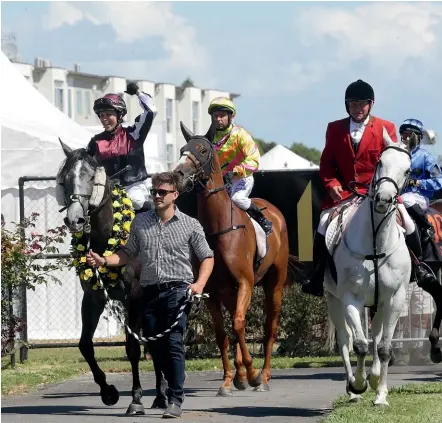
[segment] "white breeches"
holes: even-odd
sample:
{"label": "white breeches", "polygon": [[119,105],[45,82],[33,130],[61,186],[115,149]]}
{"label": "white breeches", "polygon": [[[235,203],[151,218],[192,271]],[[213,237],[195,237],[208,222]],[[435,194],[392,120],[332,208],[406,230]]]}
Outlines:
{"label": "white breeches", "polygon": [[345,200],[340,203],[336,206],[323,210],[320,216],[320,221],[317,232],[325,237],[326,233],[327,227],[330,214],[335,210],[355,200],[355,196],[351,196]]}
{"label": "white breeches", "polygon": [[408,192],[401,195],[402,201],[403,199],[403,204],[408,208],[415,204],[418,204],[424,212],[428,208],[429,204],[429,199],[424,196],[418,192]]}
{"label": "white breeches", "polygon": [[254,179],[253,175],[247,177],[239,179],[233,182],[232,186],[230,189],[230,195],[233,203],[238,207],[243,210],[249,209],[251,202],[250,198],[248,198],[251,192],[254,185]]}
{"label": "white breeches", "polygon": [[128,186],[124,187],[126,191],[128,196],[131,200],[133,204],[135,210],[140,210],[146,201],[152,201],[152,198],[150,194],[151,183],[151,179],[145,179],[147,180],[137,182]]}

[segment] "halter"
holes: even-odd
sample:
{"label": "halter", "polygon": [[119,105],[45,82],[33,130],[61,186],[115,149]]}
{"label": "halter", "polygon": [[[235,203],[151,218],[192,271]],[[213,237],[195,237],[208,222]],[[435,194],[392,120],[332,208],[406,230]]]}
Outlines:
{"label": "halter", "polygon": [[[381,177],[375,181],[375,176],[379,167],[380,159],[379,159],[376,165],[375,172],[370,185],[369,190],[368,198],[370,202],[370,212],[373,243],[373,254],[363,257],[367,260],[372,260],[374,265],[375,287],[375,303],[373,308],[375,312],[378,306],[379,296],[379,274],[378,259],[386,257],[387,253],[391,254],[392,251],[388,251],[380,254],[377,253],[377,247],[376,238],[382,226],[388,217],[397,210],[398,200],[400,189],[396,181],[389,177]],[[385,182],[389,182],[393,184],[396,190],[396,194],[394,196],[387,212],[377,227],[375,229],[374,216],[374,203],[377,189]],[[384,150],[382,154],[389,149],[393,149],[403,153],[407,154],[411,161],[411,156],[409,152],[401,147],[393,146],[387,146]],[[394,251],[397,246],[392,250]]]}
{"label": "halter", "polygon": [[[213,189],[207,189],[206,184],[202,182],[201,178],[206,182],[209,180],[213,170],[212,166],[215,148],[211,142],[206,138],[202,136],[195,136],[190,140],[200,140],[208,145],[209,151],[208,157],[203,164],[197,164],[202,162],[202,154],[195,148],[191,148],[187,151],[181,150],[181,156],[184,156],[191,160],[197,171],[192,175],[185,177],[184,181],[190,180],[192,186],[185,191],[190,192],[194,187],[196,182],[198,182],[203,191],[207,191],[209,196],[228,189],[232,185],[229,183],[225,184],[220,187]],[[233,203],[230,197],[228,195],[231,205],[231,211],[230,215],[231,225],[230,227],[221,231],[208,234],[206,236],[222,235],[237,229],[245,228],[244,224],[236,225],[233,224]],[[198,163],[192,158],[194,157],[197,159]]]}

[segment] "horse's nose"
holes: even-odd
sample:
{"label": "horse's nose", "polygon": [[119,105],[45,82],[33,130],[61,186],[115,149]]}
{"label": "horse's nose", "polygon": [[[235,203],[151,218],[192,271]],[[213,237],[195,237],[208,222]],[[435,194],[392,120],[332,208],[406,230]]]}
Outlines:
{"label": "horse's nose", "polygon": [[375,197],[375,201],[378,202],[381,200],[380,195],[378,192]]}
{"label": "horse's nose", "polygon": [[65,217],[63,220],[66,225],[69,226],[70,222],[68,218],[69,217]]}
{"label": "horse's nose", "polygon": [[77,220],[77,224],[83,224],[85,223],[85,219],[83,217],[79,217]]}

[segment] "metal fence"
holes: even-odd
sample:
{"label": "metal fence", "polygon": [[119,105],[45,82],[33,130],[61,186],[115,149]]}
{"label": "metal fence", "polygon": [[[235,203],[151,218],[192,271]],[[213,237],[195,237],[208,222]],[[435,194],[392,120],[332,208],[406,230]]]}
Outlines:
{"label": "metal fence", "polygon": [[[60,280],[61,284],[50,283],[37,287],[35,291],[21,290],[17,306],[19,315],[26,323],[25,328],[21,335],[21,340],[31,348],[46,348],[77,346],[81,331],[81,307],[82,289],[74,269],[60,269],[53,274]],[[260,171],[255,178],[255,186],[251,196],[266,198],[278,207],[286,217],[291,251],[307,264],[311,261],[311,247],[313,230],[317,227],[319,216],[319,202],[323,195],[323,188],[315,171]],[[60,207],[55,200],[55,177],[22,177],[19,181],[19,207],[21,220],[35,212],[40,214],[35,230],[40,233],[45,233],[48,229],[63,225],[64,214],[59,213]],[[106,309],[102,316],[93,341],[97,346],[124,345],[124,331],[122,325],[111,316]],[[425,310],[414,306],[403,320],[405,324],[404,331],[394,338],[394,343],[426,341],[428,336],[412,336],[413,314],[425,315]],[[196,215],[195,202],[191,195],[179,197],[179,206],[181,210],[191,215]],[[59,257],[69,257],[70,236],[68,236],[58,255],[47,255],[45,260],[53,260]],[[367,337],[371,340],[370,320],[366,311],[364,322]],[[27,347],[21,347],[20,360],[27,359]],[[414,290],[415,296],[425,296],[422,290]],[[424,319],[420,317],[418,327],[422,329]],[[312,231],[304,227],[307,220]],[[305,236],[311,239],[306,242]]]}

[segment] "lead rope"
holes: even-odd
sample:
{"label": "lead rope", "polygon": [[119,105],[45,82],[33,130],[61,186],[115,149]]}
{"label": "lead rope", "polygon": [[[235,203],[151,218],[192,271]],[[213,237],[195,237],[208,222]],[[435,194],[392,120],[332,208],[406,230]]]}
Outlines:
{"label": "lead rope", "polygon": [[[185,310],[188,304],[195,303],[196,307],[192,315],[189,315],[189,320],[196,317],[199,313],[203,298],[209,298],[209,294],[205,293],[201,294],[192,294],[190,289],[186,290],[186,295],[182,304],[178,310],[174,323],[167,329],[163,332],[153,336],[146,338],[135,333],[131,329],[122,319],[120,316],[124,313],[121,304],[117,304],[114,300],[111,299],[103,283],[102,287],[107,307],[113,316],[126,328],[127,332],[131,335],[140,343],[147,343],[150,341],[155,341],[162,338],[172,331],[173,328],[178,325],[179,321]],[[96,268],[96,278],[100,277]]]}

